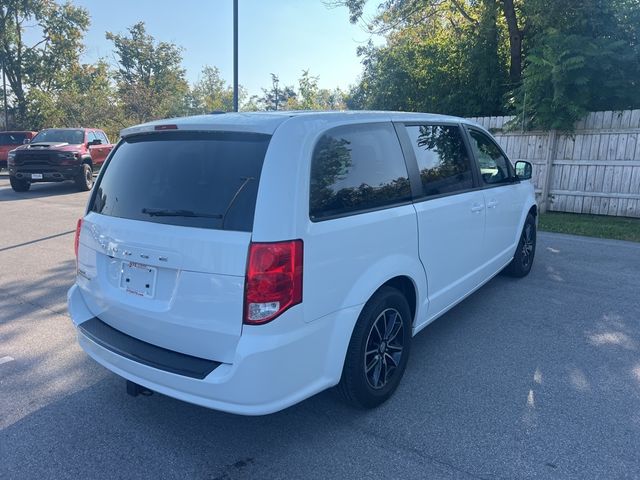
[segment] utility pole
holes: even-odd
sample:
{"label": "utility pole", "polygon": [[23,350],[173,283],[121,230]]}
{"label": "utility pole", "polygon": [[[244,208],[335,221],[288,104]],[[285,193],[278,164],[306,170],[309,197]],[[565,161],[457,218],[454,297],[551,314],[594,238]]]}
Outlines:
{"label": "utility pole", "polygon": [[238,0],[233,0],[233,69],[233,108],[235,112],[238,112],[238,66]]}
{"label": "utility pole", "polygon": [[6,84],[5,67],[4,60],[3,58],[2,65],[2,71],[3,87],[4,109],[4,129],[7,130],[9,129],[8,118],[7,93],[6,95]]}

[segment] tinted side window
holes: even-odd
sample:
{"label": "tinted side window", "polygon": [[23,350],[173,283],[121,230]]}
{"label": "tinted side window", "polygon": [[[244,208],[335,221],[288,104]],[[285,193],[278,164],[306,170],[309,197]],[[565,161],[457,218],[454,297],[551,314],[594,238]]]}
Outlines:
{"label": "tinted side window", "polygon": [[475,155],[478,160],[483,180],[486,184],[494,184],[512,180],[513,175],[511,167],[508,160],[502,153],[495,143],[486,135],[476,130],[469,130],[470,136],[470,141]]}
{"label": "tinted side window", "polygon": [[405,162],[394,128],[391,124],[369,124],[339,127],[329,131],[320,138],[314,150],[311,167],[310,198],[310,219],[315,220],[347,213],[383,207],[412,199]]}
{"label": "tinted side window", "polygon": [[427,125],[406,127],[409,136],[415,153],[419,169],[424,195],[431,196],[455,192],[473,188],[473,177],[470,159],[464,144],[460,129],[455,126]]}
{"label": "tinted side window", "polygon": [[27,134],[22,133],[2,132],[0,134],[0,145],[18,145],[22,144],[27,137],[28,139]]}
{"label": "tinted side window", "polygon": [[100,131],[95,131],[97,138],[101,139],[103,144],[108,144],[110,143],[104,132]]}

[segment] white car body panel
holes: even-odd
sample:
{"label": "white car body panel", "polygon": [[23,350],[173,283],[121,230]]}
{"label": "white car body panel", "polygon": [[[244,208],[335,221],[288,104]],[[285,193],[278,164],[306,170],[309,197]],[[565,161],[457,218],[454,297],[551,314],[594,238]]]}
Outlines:
{"label": "white car body panel", "polygon": [[[203,406],[240,414],[265,414],[283,409],[339,382],[351,334],[362,308],[381,285],[398,276],[409,280],[415,291],[414,334],[488,281],[512,259],[528,211],[536,205],[533,188],[529,181],[466,192],[315,222],[309,219],[310,160],[319,137],[329,129],[341,125],[385,122],[471,123],[461,119],[436,115],[383,112],[300,113],[274,112],[270,113],[210,115],[158,121],[122,130],[123,136],[154,132],[157,125],[176,125],[179,130],[200,131],[254,132],[273,135],[266,152],[259,183],[252,233],[184,227],[111,217],[88,212],[80,235],[77,279],[68,296],[70,316],[76,326],[94,317],[131,337],[176,352],[222,363],[203,379],[194,379],[141,364],[110,351],[79,332],[79,343],[92,358],[122,377],[159,392]],[[251,242],[274,242],[301,239],[304,245],[303,300],[269,323],[257,326],[243,325],[243,307],[248,248]],[[157,283],[153,298],[132,295],[120,286],[123,262],[136,261],[157,269]]]}
{"label": "white car body panel", "polygon": [[456,300],[474,288],[486,273],[481,270],[483,255],[483,246],[485,231],[485,211],[483,194],[479,190],[415,203],[419,228],[419,237],[420,241],[419,254],[429,280],[429,293],[428,298],[431,305],[428,311],[428,320],[437,316],[454,304]]}
{"label": "white car body panel", "polygon": [[[242,330],[242,312],[247,251],[251,235],[246,232],[229,232],[183,227],[124,219],[90,213],[85,217],[80,239],[77,284],[84,293],[83,297],[94,316],[116,329],[138,339],[167,349],[194,356],[224,362],[231,361]],[[157,268],[156,289],[153,299],[129,293],[120,287],[122,264],[132,261]]]}

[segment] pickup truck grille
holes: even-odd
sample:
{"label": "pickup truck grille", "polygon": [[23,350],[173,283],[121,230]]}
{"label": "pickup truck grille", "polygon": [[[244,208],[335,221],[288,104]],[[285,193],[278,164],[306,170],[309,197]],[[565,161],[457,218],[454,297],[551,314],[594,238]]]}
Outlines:
{"label": "pickup truck grille", "polygon": [[54,155],[48,152],[18,152],[15,157],[15,166],[32,166],[47,165],[51,165],[55,164],[54,159]]}

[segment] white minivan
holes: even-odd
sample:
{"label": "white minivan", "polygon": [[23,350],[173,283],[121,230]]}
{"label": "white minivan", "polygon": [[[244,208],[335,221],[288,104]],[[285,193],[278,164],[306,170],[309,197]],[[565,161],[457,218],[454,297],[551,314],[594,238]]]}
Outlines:
{"label": "white minivan", "polygon": [[412,336],[504,269],[517,278],[530,272],[535,252],[537,210],[529,162],[518,162],[513,166],[487,130],[462,118],[427,114],[379,112],[268,112],[207,115],[153,122],[122,130],[122,138],[102,168],[83,217],[78,222],[75,243],[77,262],[77,280],[68,293],[69,311],[83,349],[100,364],[126,379],[130,394],[146,389],[207,407],[240,414],[257,415],[278,411],[335,385],[349,402],[366,408],[378,406],[393,394],[406,368]]}

